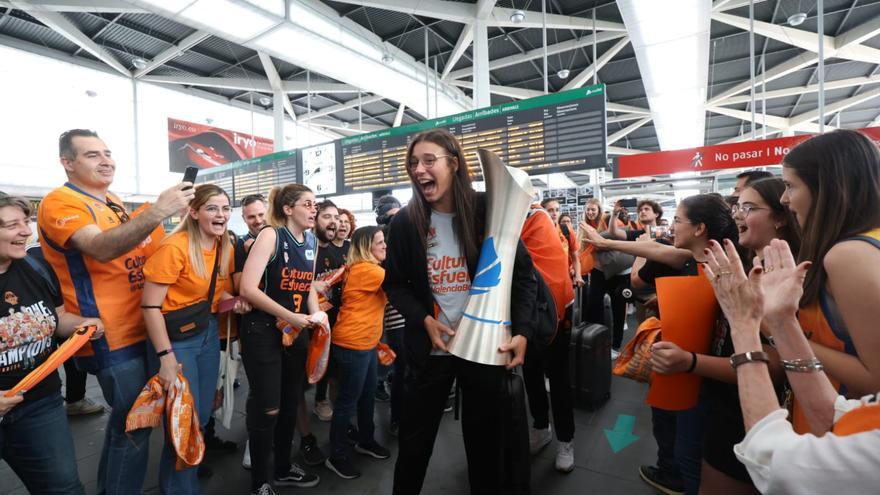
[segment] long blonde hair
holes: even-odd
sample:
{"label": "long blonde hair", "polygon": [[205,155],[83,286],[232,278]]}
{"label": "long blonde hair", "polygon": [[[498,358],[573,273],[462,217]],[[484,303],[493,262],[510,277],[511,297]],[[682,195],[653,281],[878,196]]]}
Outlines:
{"label": "long blonde hair", "polygon": [[354,231],[351,240],[351,244],[348,255],[347,265],[350,267],[356,263],[364,261],[380,264],[373,254],[372,251],[373,240],[376,233],[383,230],[377,226],[364,226]]}
{"label": "long blonde hair", "polygon": [[[588,198],[583,211],[582,220],[600,232],[607,230],[608,227],[603,218],[603,209],[600,201],[596,198]],[[592,221],[587,218],[587,206],[594,205],[599,209],[596,220]],[[586,232],[578,223],[578,237],[579,245],[581,249],[585,246]]]}
{"label": "long blonde hair", "polygon": [[[188,256],[190,265],[196,275],[202,278],[210,278],[211,272],[205,266],[201,241],[201,231],[197,220],[188,212],[183,220],[173,232],[186,232],[188,237]],[[195,188],[195,196],[188,206],[192,210],[197,210],[215,196],[224,195],[229,200],[228,194],[221,188],[213,184],[201,184]],[[229,261],[231,254],[231,244],[226,233],[219,237],[219,258],[218,275],[227,276],[228,272]]]}

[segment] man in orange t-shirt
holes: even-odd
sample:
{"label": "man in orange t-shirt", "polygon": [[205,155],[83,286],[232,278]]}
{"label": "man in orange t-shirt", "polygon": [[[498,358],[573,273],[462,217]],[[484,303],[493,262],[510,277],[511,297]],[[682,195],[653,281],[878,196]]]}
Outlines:
{"label": "man in orange t-shirt", "polygon": [[48,194],[40,204],[37,220],[44,256],[53,268],[59,280],[66,310],[83,316],[100,318],[105,323],[105,334],[82,347],[75,358],[78,367],[96,375],[105,399],[112,409],[106,428],[105,440],[98,468],[97,493],[132,495],[140,492],[147,466],[150,429],[135,430],[129,437],[124,432],[126,416],[147,379],[145,352],[146,331],[139,306],[144,282],[142,268],[146,260],[155,250],[163,235],[161,224],[163,220],[182,211],[193,197],[190,183],[182,183],[162,192],[155,203],[130,214],[117,196],[108,191],[115,175],[116,166],[109,148],[92,130],[75,129],[63,133],[59,140],[60,161],[68,177],[68,182]]}
{"label": "man in orange t-shirt", "polygon": [[544,382],[545,373],[550,382],[550,398],[558,445],[555,466],[561,472],[570,472],[574,466],[573,436],[574,432],[573,408],[568,367],[568,348],[571,326],[571,312],[574,295],[567,262],[567,255],[555,234],[558,230],[548,212],[534,204],[524,224],[520,238],[528,250],[534,265],[553,295],[559,321],[559,326],[556,337],[547,349],[539,351],[533,346],[528,346],[523,372],[531,412],[534,422],[529,435],[531,453],[535,453],[550,443],[552,435],[548,415],[548,402]]}

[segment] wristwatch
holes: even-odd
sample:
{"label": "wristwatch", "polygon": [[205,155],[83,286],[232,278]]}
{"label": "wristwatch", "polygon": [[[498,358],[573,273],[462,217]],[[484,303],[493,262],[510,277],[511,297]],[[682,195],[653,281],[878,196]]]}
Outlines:
{"label": "wristwatch", "polygon": [[762,351],[750,351],[743,353],[735,354],[730,357],[730,364],[734,369],[743,364],[750,362],[762,362],[769,363],[769,357],[767,353]]}

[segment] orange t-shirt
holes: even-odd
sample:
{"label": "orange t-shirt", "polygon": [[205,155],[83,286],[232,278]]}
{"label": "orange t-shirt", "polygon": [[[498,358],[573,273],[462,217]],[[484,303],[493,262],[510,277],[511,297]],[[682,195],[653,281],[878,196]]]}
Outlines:
{"label": "orange t-shirt", "polygon": [[[123,202],[114,194],[107,194],[106,198],[97,198],[69,183],[50,192],[40,204],[37,215],[37,222],[44,257],[54,270],[60,283],[66,311],[88,317],[100,317],[106,329],[103,337],[87,343],[76,353],[79,366],[91,371],[115,365],[143,354],[146,331],[140,308],[144,280],[142,268],[148,257],[155,251],[164,234],[161,224],[135,248],[111,261],[101,262],[78,251],[69,242],[72,235],[86,226],[96,225],[102,232],[120,226],[123,218],[108,206],[108,200],[122,207]],[[146,205],[130,215],[136,216]]]}
{"label": "orange t-shirt", "polygon": [[[193,305],[200,302],[207,300],[212,272],[216,256],[215,249],[201,249],[206,273],[203,278],[196,274],[189,260],[189,241],[187,231],[178,231],[167,237],[153,256],[149,258],[144,268],[144,274],[147,280],[154,283],[170,285],[162,305],[162,312],[166,313]],[[234,258],[231,243],[228,247],[229,256],[226,273],[218,270],[216,286],[211,309],[212,313],[216,313],[222,292],[228,289],[234,267]]]}
{"label": "orange t-shirt", "polygon": [[332,330],[332,343],[341,347],[356,350],[369,350],[375,348],[378,344],[382,335],[384,314],[387,298],[381,286],[384,279],[385,270],[380,266],[371,262],[362,261],[351,265],[342,295],[342,303],[336,325]]}
{"label": "orange t-shirt", "polygon": [[[569,274],[567,253],[563,249],[563,245],[556,241],[554,234],[554,226],[550,217],[541,210],[533,213],[526,219],[521,234],[521,238],[531,257],[534,265],[544,280],[553,295],[559,319],[563,319],[565,315],[565,309],[574,300],[574,292]],[[556,226],[556,232],[561,233]]]}

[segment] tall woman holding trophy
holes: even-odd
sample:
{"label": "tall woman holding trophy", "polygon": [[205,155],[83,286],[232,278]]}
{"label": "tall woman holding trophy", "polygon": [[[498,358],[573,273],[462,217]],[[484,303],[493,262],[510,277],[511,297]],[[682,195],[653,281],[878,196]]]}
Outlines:
{"label": "tall woman holding trophy", "polygon": [[[471,283],[493,267],[485,267],[480,248],[485,236],[491,241],[493,233],[487,232],[487,195],[473,191],[467,163],[459,143],[451,133],[442,128],[417,134],[408,148],[406,166],[414,191],[412,201],[393,218],[390,227],[384,287],[390,302],[406,319],[404,343],[409,370],[404,387],[403,413],[400,428],[400,448],[394,476],[394,494],[417,494],[421,489],[448,393],[456,377],[462,392],[462,428],[469,471],[469,481],[472,494],[527,493],[529,489],[528,468],[511,467],[510,451],[523,446],[527,453],[527,428],[510,427],[509,418],[521,412],[512,408],[508,390],[509,370],[522,363],[531,329],[536,288],[530,257],[517,238],[525,213],[515,219],[515,237],[502,241],[496,237],[494,250],[511,252],[512,275],[505,281],[495,279],[487,290],[477,290]],[[490,292],[506,283],[510,293],[510,320],[503,322],[512,336],[499,345],[491,344],[480,350],[496,362],[490,365],[464,359],[447,352],[462,320],[488,321],[464,313],[471,294]],[[494,261],[499,267],[505,260],[500,256]]]}

